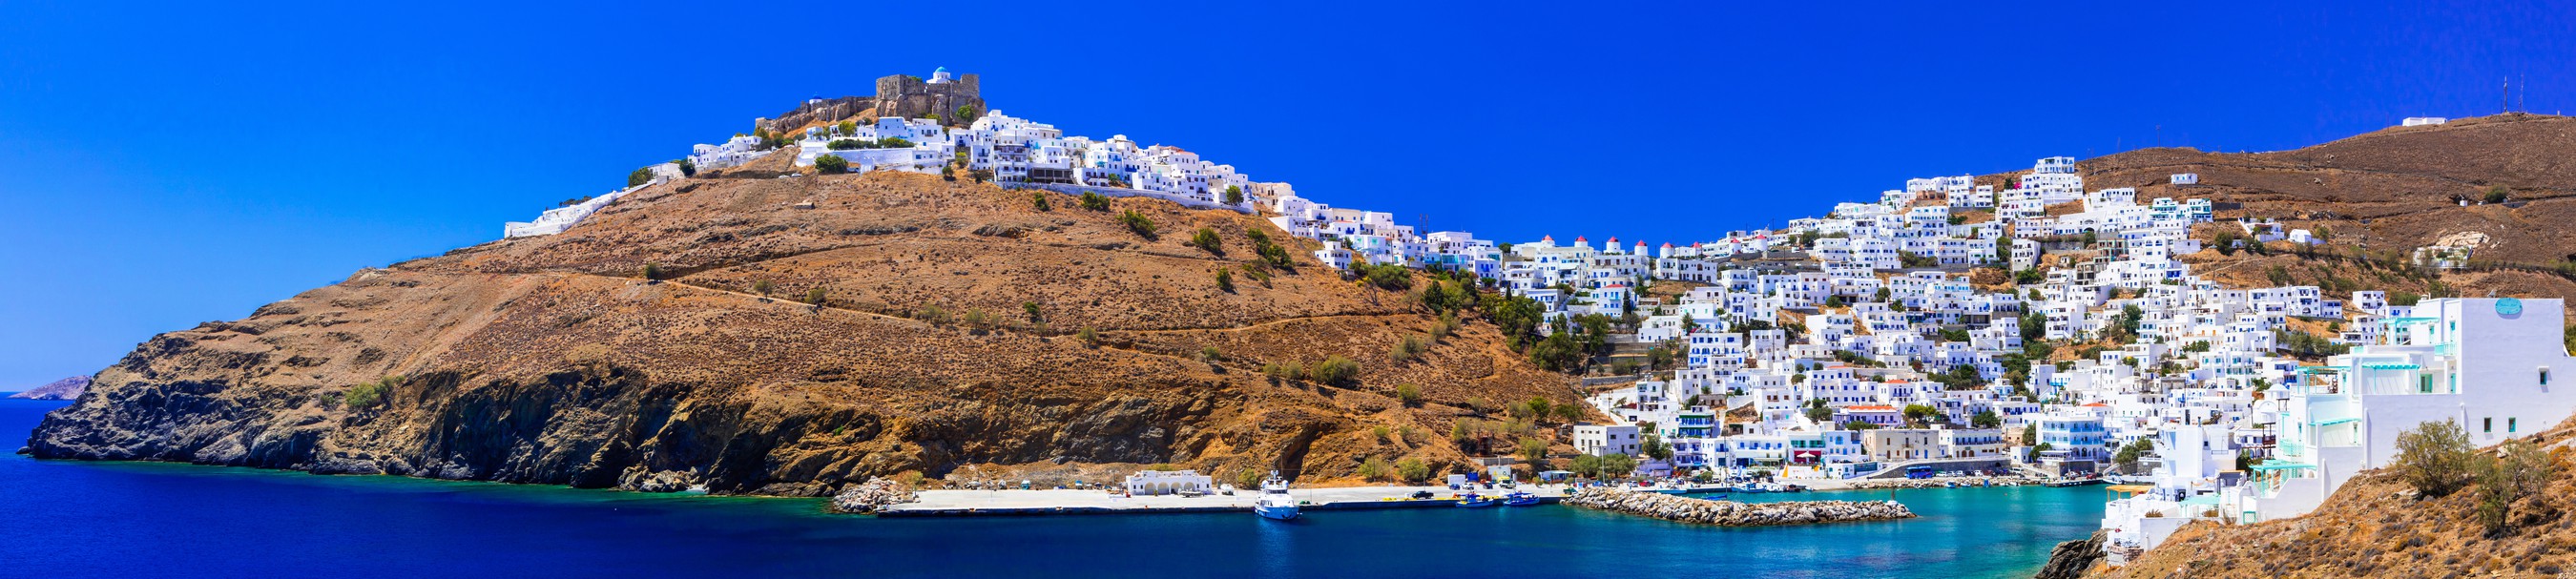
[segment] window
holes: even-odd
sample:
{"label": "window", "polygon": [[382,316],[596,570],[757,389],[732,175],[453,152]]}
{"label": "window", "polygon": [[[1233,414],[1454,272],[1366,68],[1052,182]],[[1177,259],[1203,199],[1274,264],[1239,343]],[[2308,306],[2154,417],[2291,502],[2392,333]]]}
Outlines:
{"label": "window", "polygon": [[2513,433],[2517,431],[2517,425],[2518,419],[2510,417],[2508,419],[2508,426],[2507,433]]}
{"label": "window", "polygon": [[2548,367],[2542,367],[2538,369],[2538,381],[2539,385],[2545,387],[2549,385],[2550,381],[2550,372]]}
{"label": "window", "polygon": [[2482,419],[2482,432],[2487,433],[2492,433],[2492,418],[2490,417]]}

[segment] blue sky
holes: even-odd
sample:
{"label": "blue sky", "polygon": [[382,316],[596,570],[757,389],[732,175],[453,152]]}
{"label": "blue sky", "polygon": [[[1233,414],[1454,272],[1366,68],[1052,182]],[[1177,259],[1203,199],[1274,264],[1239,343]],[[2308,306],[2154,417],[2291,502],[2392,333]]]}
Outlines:
{"label": "blue sky", "polygon": [[1335,205],[1383,210],[1504,241],[1579,235],[1684,242],[1823,212],[1833,201],[1869,199],[1909,177],[2012,170],[2047,155],[2093,156],[2154,143],[2236,151],[2291,148],[2379,128],[2406,116],[2491,114],[2504,76],[2526,76],[2534,112],[2576,109],[2576,2],[2457,4],[2199,2],[2002,4],[1972,9],[1917,5],[1731,6],[1727,3],[1190,3],[960,2],[886,15],[864,3],[633,3],[593,8],[512,4],[352,3],[265,6],[0,0],[0,273],[0,391],[106,367],[152,334],[245,315],[255,307],[372,267],[488,240],[558,200],[610,190],[633,168],[724,138],[807,97],[867,94],[873,77],[939,68],[979,74],[993,108],[1084,134],[1180,145]]}

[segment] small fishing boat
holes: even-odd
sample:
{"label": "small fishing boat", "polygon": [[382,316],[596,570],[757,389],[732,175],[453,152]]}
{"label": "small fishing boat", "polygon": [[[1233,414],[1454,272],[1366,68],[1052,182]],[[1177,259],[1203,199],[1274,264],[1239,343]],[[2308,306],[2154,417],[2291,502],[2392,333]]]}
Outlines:
{"label": "small fishing boat", "polygon": [[1468,508],[1477,508],[1492,507],[1497,505],[1499,501],[1492,497],[1483,496],[1473,493],[1468,493],[1461,496],[1457,502],[1457,507]]}
{"label": "small fishing boat", "polygon": [[1514,492],[1505,496],[1504,505],[1515,507],[1538,505],[1541,499],[1536,495],[1525,492]]}
{"label": "small fishing boat", "polygon": [[1274,470],[1261,486],[1261,492],[1254,503],[1254,512],[1262,518],[1274,520],[1292,520],[1299,516],[1298,501],[1288,493],[1288,485]]}

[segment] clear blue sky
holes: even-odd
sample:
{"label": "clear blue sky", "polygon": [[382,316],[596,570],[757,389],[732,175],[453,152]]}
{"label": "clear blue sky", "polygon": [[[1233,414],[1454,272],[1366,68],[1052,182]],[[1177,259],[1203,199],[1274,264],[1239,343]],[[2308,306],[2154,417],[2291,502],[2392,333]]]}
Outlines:
{"label": "clear blue sky", "polygon": [[1832,201],[1869,199],[1909,177],[2011,170],[2044,155],[2095,155],[2156,143],[2226,150],[2287,149],[2391,125],[2402,116],[2491,114],[2505,75],[2527,76],[2531,111],[2576,110],[2576,2],[2415,7],[2359,3],[2157,2],[2119,8],[2060,2],[1957,10],[1908,4],[1739,7],[1710,3],[1174,3],[1142,8],[1098,2],[942,3],[887,12],[870,3],[643,3],[602,8],[366,2],[294,6],[0,1],[0,322],[0,391],[106,367],[151,334],[229,318],[369,267],[485,241],[558,200],[610,190],[634,167],[683,155],[691,143],[718,141],[807,97],[868,94],[872,77],[938,68],[979,74],[994,108],[1084,134],[1180,145],[1335,205],[1374,209],[1511,242],[1549,234],[1686,242],[1823,212]]}

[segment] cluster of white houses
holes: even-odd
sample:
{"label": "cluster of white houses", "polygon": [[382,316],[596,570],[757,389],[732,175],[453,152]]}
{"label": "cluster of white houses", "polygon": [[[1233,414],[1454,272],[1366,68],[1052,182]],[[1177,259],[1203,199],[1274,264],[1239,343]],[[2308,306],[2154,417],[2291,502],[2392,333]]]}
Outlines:
{"label": "cluster of white houses", "polygon": [[[903,117],[807,129],[792,152],[799,167],[826,155],[845,158],[853,171],[937,172],[957,161],[1006,183],[1116,189],[1268,213],[1289,234],[1322,241],[1314,256],[1337,268],[1364,262],[1473,273],[1504,292],[1533,299],[1552,320],[1585,315],[1635,316],[1634,333],[1613,341],[1665,345],[1676,366],[1590,398],[1613,422],[1574,427],[1574,446],[1592,454],[1643,454],[1650,440],[1670,445],[1671,458],[1640,463],[1647,472],[1676,475],[1761,469],[1791,477],[1880,476],[1913,466],[2034,468],[2062,473],[2101,470],[2122,447],[2140,446],[2153,489],[2113,502],[2103,521],[2114,558],[2149,547],[2190,519],[2264,520],[2306,513],[2357,471],[2386,465],[2396,433],[2430,421],[2456,420],[2482,445],[2544,429],[2576,411],[2576,395],[2550,375],[2576,366],[2561,342],[2563,305],[2556,299],[2449,298],[2399,304],[2381,291],[2329,297],[2314,286],[2231,289],[2196,275],[2176,257],[2203,249],[2191,229],[2214,220],[2207,199],[2140,198],[2134,188],[2088,190],[2071,157],[2051,157],[1995,186],[1964,176],[1915,179],[1871,202],[1837,204],[1827,216],[1687,245],[1554,240],[1505,245],[1456,231],[1421,232],[1386,213],[1327,206],[1176,147],[1064,135],[1054,127],[992,111],[963,128]],[[769,154],[760,138],[739,137],[720,145],[698,145],[688,160],[701,170],[735,166]],[[509,228],[513,236],[556,233],[617,197],[616,192]],[[2321,243],[2317,236],[2267,221],[2238,221],[2247,242]],[[1205,476],[1179,472],[1130,480],[1139,495],[1206,486]],[[2317,366],[2288,355],[2293,336],[2350,348]],[[2025,340],[2096,344],[2072,361],[2037,360]],[[2019,278],[2009,291],[1981,291],[1970,270],[2001,267]],[[1689,282],[1695,287],[1669,299],[1639,295],[1654,280]],[[2200,178],[2186,172],[2167,181],[2187,192]],[[2328,337],[2298,336],[2301,328],[2327,328]]]}

